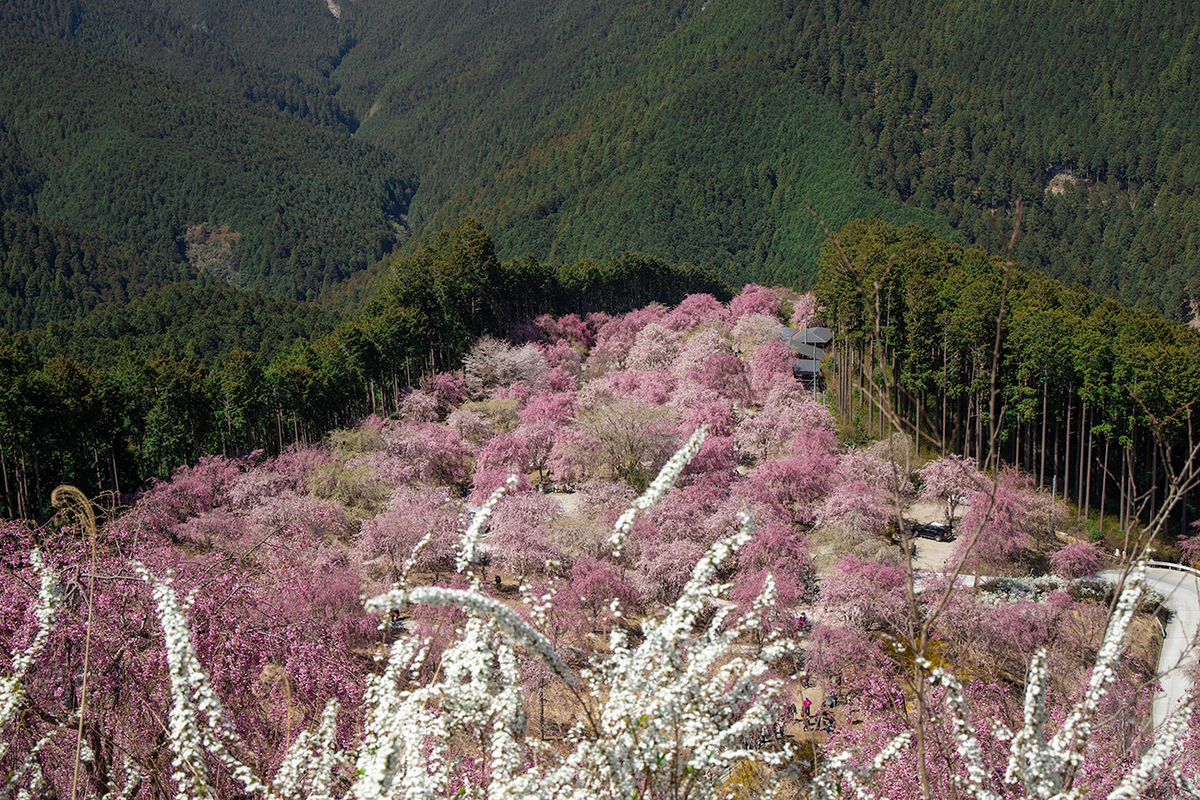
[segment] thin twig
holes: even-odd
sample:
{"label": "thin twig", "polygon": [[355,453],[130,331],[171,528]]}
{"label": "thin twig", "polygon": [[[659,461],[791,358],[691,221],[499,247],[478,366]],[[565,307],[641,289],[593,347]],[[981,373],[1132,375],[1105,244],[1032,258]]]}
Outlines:
{"label": "thin twig", "polygon": [[[83,731],[87,700],[87,693],[89,674],[90,642],[93,625],[94,595],[95,580],[90,578],[87,603],[88,611],[85,632],[85,640],[79,711],[79,719],[71,791],[71,800],[76,800],[83,742]],[[90,572],[95,574],[97,528],[94,510],[90,501],[80,490],[72,486],[60,485],[52,491],[51,500],[55,507],[67,509],[73,507],[82,519],[84,527],[84,534],[90,539]]]}

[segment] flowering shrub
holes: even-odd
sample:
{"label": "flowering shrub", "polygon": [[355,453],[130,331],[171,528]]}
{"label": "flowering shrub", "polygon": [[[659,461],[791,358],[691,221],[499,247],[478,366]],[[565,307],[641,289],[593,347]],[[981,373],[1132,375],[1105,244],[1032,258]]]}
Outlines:
{"label": "flowering shrub", "polygon": [[1079,578],[1094,574],[1101,568],[1103,553],[1099,544],[1090,542],[1077,542],[1065,546],[1051,555],[1050,562],[1054,571],[1069,578]]}
{"label": "flowering shrub", "polygon": [[781,322],[776,318],[761,314],[748,314],[737,319],[731,331],[731,335],[735,348],[742,353],[752,352],[758,345],[771,341],[778,341],[782,344],[780,337]]}
{"label": "flowering shrub", "polygon": [[[807,797],[977,798],[1181,796],[1193,771],[1183,717],[1156,732],[1143,725],[1154,687],[1145,665],[1120,651],[1121,631],[1152,620],[1129,621],[1137,580],[1121,591],[1095,580],[982,580],[977,591],[951,587],[948,575],[911,580],[897,546],[876,532],[910,486],[900,467],[912,460],[899,437],[869,450],[843,453],[827,410],[785,373],[780,345],[733,363],[727,327],[763,333],[773,301],[766,290],[749,289],[725,310],[698,296],[677,313],[655,308],[617,317],[542,319],[528,329],[531,347],[488,344],[472,374],[484,399],[462,404],[466,384],[450,372],[431,381],[410,422],[369,419],[355,430],[276,458],[212,459],[148,490],[137,507],[84,537],[70,524],[0,529],[0,773],[5,796],[314,798],[760,796],[787,786]],[[971,504],[984,536],[1004,524],[1019,533],[1000,546],[1037,533],[1042,506],[1021,482],[1002,475],[1000,489]],[[788,709],[803,688],[838,698],[798,758]],[[641,338],[678,341],[679,353],[653,369],[621,370],[621,361]],[[951,459],[946,480],[927,467],[922,485],[943,500],[983,477]],[[376,477],[384,489],[373,506],[355,500],[352,477]],[[563,491],[543,495],[509,472],[533,468]],[[472,478],[481,504],[461,533]],[[708,425],[676,452],[680,432]],[[483,369],[514,368],[512,383]],[[759,412],[740,394],[748,378]]]}
{"label": "flowering shrub", "polygon": [[[407,576],[436,536],[425,534],[399,569],[399,584],[365,604],[374,614],[438,620],[435,626],[395,635],[381,669],[355,685],[350,664],[337,664],[329,643],[366,640],[349,627],[356,580],[306,581],[305,574],[349,576],[345,555],[317,547],[278,554],[274,582],[247,593],[234,573],[214,582],[206,564],[165,579],[169,565],[161,560],[132,567],[153,595],[163,648],[147,663],[142,686],[158,690],[166,749],[126,748],[135,758],[116,768],[106,728],[98,730],[99,752],[75,740],[72,714],[42,725],[40,739],[13,725],[27,696],[44,703],[46,671],[29,668],[63,628],[51,629],[61,601],[54,573],[35,555],[18,569],[40,575],[40,598],[22,622],[23,641],[0,684],[0,757],[8,759],[9,786],[33,793],[49,780],[66,790],[68,765],[79,753],[90,793],[100,761],[112,793],[210,797],[234,792],[262,798],[440,796],[502,797],[723,796],[722,777],[747,760],[784,778],[793,765],[791,745],[764,750],[761,736],[775,724],[785,683],[772,669],[796,653],[790,607],[802,597],[756,566],[772,561],[771,545],[754,552],[751,519],[704,551],[672,604],[639,622],[636,638],[620,622],[643,601],[616,564],[597,557],[579,559],[558,591],[526,588],[520,612],[488,594],[476,567],[490,522],[503,530],[538,526],[551,507],[526,494],[503,520],[492,515],[511,482],[491,495],[460,539],[452,586],[409,586]],[[1121,643],[1140,600],[1137,573],[1123,590],[1085,687],[1066,698],[1049,695],[1046,652],[1036,653],[1028,673],[1023,711],[996,682],[963,679],[908,651],[889,661],[880,639],[824,626],[815,632],[805,665],[812,677],[845,677],[853,711],[870,723],[838,727],[809,788],[814,797],[918,796],[918,784],[931,796],[1137,797],[1151,786],[1186,732],[1187,714],[1175,715],[1144,748],[1135,725],[1097,725],[1115,710],[1147,699],[1138,682],[1121,677]],[[894,631],[902,617],[904,576],[895,568],[845,559],[821,589],[824,606]],[[676,453],[633,505],[612,523],[610,544],[618,560],[636,524],[660,502],[702,446],[703,430]],[[558,744],[530,737],[523,687],[532,682],[574,711],[567,735]],[[282,619],[297,619],[305,633],[273,645],[268,627],[213,625],[223,615],[252,620],[237,610],[245,603],[281,605]],[[924,697],[939,713],[917,718],[924,744],[917,750],[900,666],[907,657],[930,679]],[[609,642],[588,655],[554,646],[564,636],[586,634],[601,620]],[[116,687],[99,685],[88,718],[97,726],[117,720],[108,696]],[[718,580],[742,549],[749,572],[736,582],[731,604]],[[263,695],[243,691],[247,669],[260,675]],[[181,602],[180,589],[201,585],[207,590]],[[767,532],[785,552],[789,531]],[[994,726],[975,718],[972,709],[985,709]],[[145,605],[145,594],[133,591],[126,601]],[[304,709],[293,729],[292,709]],[[121,742],[138,741],[132,728]]]}
{"label": "flowering shrub", "polygon": [[782,312],[782,304],[778,296],[771,290],[755,284],[747,284],[738,295],[731,299],[728,305],[728,317],[731,322],[737,322],[747,315],[764,315],[778,319]]}
{"label": "flowering shrub", "polygon": [[684,298],[677,307],[669,312],[663,319],[663,324],[672,330],[679,331],[690,330],[704,324],[722,324],[726,322],[728,316],[725,307],[712,295],[703,293],[689,295]]}
{"label": "flowering shrub", "polygon": [[439,418],[439,402],[435,395],[421,390],[414,390],[407,395],[401,403],[399,409],[399,417],[405,421],[419,423],[436,422]]}
{"label": "flowering shrub", "polygon": [[675,359],[681,337],[679,333],[671,330],[657,323],[651,323],[638,332],[634,343],[625,359],[626,369],[643,370],[665,369]]}
{"label": "flowering shrub", "polygon": [[948,520],[952,519],[956,508],[964,502],[969,495],[983,490],[987,484],[987,479],[972,460],[953,453],[947,456],[931,461],[918,471],[921,482],[919,497],[925,501],[946,503],[948,508],[947,515]]}
{"label": "flowering shrub", "polygon": [[977,570],[1009,568],[1026,556],[1030,549],[1033,538],[1039,534],[1045,536],[1050,523],[1049,499],[1034,489],[1031,480],[1012,469],[1004,469],[1000,473],[991,493],[982,490],[971,493],[968,508],[959,527],[961,532],[955,556],[966,559],[967,567]]}

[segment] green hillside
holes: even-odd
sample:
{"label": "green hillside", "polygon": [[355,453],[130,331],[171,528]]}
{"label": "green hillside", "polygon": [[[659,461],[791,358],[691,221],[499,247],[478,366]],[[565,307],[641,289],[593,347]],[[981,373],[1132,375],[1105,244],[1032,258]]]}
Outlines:
{"label": "green hillside", "polygon": [[1011,210],[1015,197],[1024,197],[1028,211],[1018,253],[1025,262],[1068,282],[1078,282],[1126,302],[1179,314],[1184,299],[1200,294],[1200,120],[1193,109],[1200,79],[1200,6],[1193,2],[1137,4],[1109,2],[985,3],[969,0],[948,2],[814,3],[797,10],[772,43],[787,68],[803,73],[806,85],[837,103],[854,130],[854,167],[872,187],[908,204],[934,209],[970,238],[996,251],[1001,247],[981,209]]}
{"label": "green hillside", "polygon": [[413,3],[399,16],[388,2],[361,0],[343,14],[344,42],[354,43],[333,73],[342,100],[362,119],[361,134],[410,155],[423,183],[411,214],[421,236],[471,212],[492,224],[502,254],[564,258],[630,247],[766,280],[808,276],[819,235],[802,210],[810,201],[834,222],[875,212],[895,222],[914,219],[996,252],[1002,248],[988,214],[1007,215],[1021,196],[1027,209],[1019,256],[1059,278],[1174,315],[1200,290],[1195,113],[1197,28],[1195,3],[989,5],[978,2],[783,2],[563,3],[551,10],[520,0],[485,5]]}
{"label": "green hillside", "polygon": [[189,277],[187,266],[169,260],[151,258],[140,248],[85,234],[71,228],[51,224],[11,208],[0,215],[0,326],[8,330],[19,330],[51,322],[81,317],[102,303],[123,304],[145,292]]}
{"label": "green hillside", "polygon": [[[1199,7],[1183,3],[1003,5],[917,2],[676,0],[542,3],[506,0],[485,3],[367,0],[339,3],[340,20],[326,2],[284,3],[279,0],[14,0],[0,7],[0,32],[19,38],[3,45],[0,200],[9,211],[144,255],[133,293],[203,270],[220,281],[305,300],[378,262],[411,223],[410,253],[469,215],[484,222],[502,259],[532,256],[551,263],[614,258],[627,250],[716,270],[725,280],[810,284],[822,238],[809,205],[833,227],[872,214],[895,224],[918,222],[946,238],[998,252],[1018,196],[1026,203],[1017,257],[1057,278],[1179,317],[1200,293],[1200,177],[1195,113]],[[58,298],[36,311],[5,311],[9,325],[75,314],[91,301]],[[331,297],[363,297],[362,280]]]}
{"label": "green hillside", "polygon": [[8,99],[0,110],[0,125],[14,149],[1,182],[15,206],[49,222],[143,250],[158,272],[186,262],[191,274],[204,273],[230,285],[257,289],[276,296],[304,299],[388,254],[401,234],[409,187],[404,166],[395,158],[371,146],[245,102],[212,96],[156,72],[101,58],[81,49],[8,40],[0,43],[0,95]]}
{"label": "green hillside", "polygon": [[315,304],[269,298],[255,292],[226,286],[177,283],[163,287],[131,301],[106,303],[72,323],[52,323],[21,332],[32,354],[46,362],[60,355],[85,363],[109,367],[129,353],[191,359],[209,368],[233,350],[242,350],[267,363],[297,339],[317,339],[331,332],[341,320],[337,315]]}
{"label": "green hillside", "polygon": [[[344,102],[354,102],[363,121],[359,134],[409,154],[422,180],[411,213],[418,234],[447,227],[469,214],[486,221],[502,255],[571,260],[635,250],[716,269],[730,280],[811,281],[821,240],[820,229],[805,209],[810,204],[835,225],[864,214],[876,214],[897,222],[919,221],[951,236],[951,228],[930,214],[881,197],[856,178],[848,156],[852,133],[833,105],[805,88],[799,77],[774,69],[769,54],[748,47],[768,33],[774,19],[751,8],[700,10],[700,3],[638,5],[565,3],[552,13],[533,2],[506,3],[502,13],[471,6],[415,10],[401,17],[386,12],[383,4],[356,3],[342,21],[358,42],[336,70]],[[377,90],[379,74],[389,68],[396,73]]]}
{"label": "green hillside", "polygon": [[195,1],[179,2],[128,0],[10,0],[0,5],[0,32],[25,39],[65,43],[109,58],[153,68],[211,93],[228,94],[294,115],[312,123],[341,130],[353,130],[358,122],[335,100],[336,87],[328,78],[335,59],[340,35],[335,20],[321,3]]}

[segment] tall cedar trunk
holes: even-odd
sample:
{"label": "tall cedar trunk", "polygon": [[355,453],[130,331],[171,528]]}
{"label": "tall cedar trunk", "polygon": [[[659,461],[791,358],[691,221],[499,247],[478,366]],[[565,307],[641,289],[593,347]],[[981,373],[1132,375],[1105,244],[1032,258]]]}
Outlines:
{"label": "tall cedar trunk", "polygon": [[110,459],[113,490],[119,499],[121,493],[120,490],[119,478],[115,453],[115,448],[110,445]]}
{"label": "tall cedar trunk", "polygon": [[1150,473],[1150,517],[1152,520],[1158,511],[1158,445],[1151,442],[1150,453],[1150,462],[1152,465]]}
{"label": "tall cedar trunk", "polygon": [[1043,380],[1043,404],[1041,426],[1039,468],[1039,486],[1045,486],[1046,439],[1048,410],[1048,380]]}
{"label": "tall cedar trunk", "polygon": [[1077,439],[1079,449],[1077,477],[1077,521],[1081,520],[1084,503],[1084,495],[1086,476],[1084,467],[1085,459],[1085,442],[1083,438],[1083,433],[1086,426],[1087,401],[1083,399],[1080,417],[1080,430]]}
{"label": "tall cedar trunk", "polygon": [[27,469],[24,455],[22,452],[19,462],[15,465],[18,487],[17,492],[18,514],[19,518],[28,518],[27,481]]}
{"label": "tall cedar trunk", "polygon": [[943,458],[946,454],[947,407],[948,402],[947,365],[945,348],[943,348],[942,355],[943,375],[943,379],[939,394],[940,399],[941,423],[939,439],[941,451]]}
{"label": "tall cedar trunk", "polygon": [[1088,443],[1086,464],[1087,466],[1087,477],[1084,501],[1085,505],[1084,518],[1090,518],[1091,486],[1091,481],[1094,470],[1095,463],[1094,456],[1094,436],[1091,429],[1094,421],[1094,410],[1089,412],[1087,431]]}
{"label": "tall cedar trunk", "polygon": [[4,511],[6,515],[10,517],[14,516],[14,508],[12,500],[7,462],[4,452],[0,448],[0,473],[3,477],[3,487],[5,503]]}
{"label": "tall cedar trunk", "polygon": [[[1025,468],[1021,461],[1022,449],[1022,425],[1021,425],[1018,411],[1018,420],[1015,429],[1012,454],[1012,458],[1014,463],[1018,464],[1019,468]],[[989,428],[995,425],[994,421],[990,421]],[[1000,452],[1003,452],[1003,448],[1001,445]]]}
{"label": "tall cedar trunk", "polygon": [[[915,447],[919,457],[921,443],[921,419],[922,403],[920,393],[916,398],[914,437]],[[911,465],[906,463],[906,469],[910,469]]]}
{"label": "tall cedar trunk", "polygon": [[1117,490],[1117,525],[1122,530],[1126,530],[1126,514],[1128,511],[1128,500],[1129,494],[1127,490],[1126,482],[1130,478],[1126,469],[1128,462],[1127,458],[1121,457],[1121,488]]}
{"label": "tall cedar trunk", "polygon": [[35,515],[40,523],[43,507],[42,491],[40,477],[40,467],[37,453],[32,453],[32,461],[34,476],[34,480],[35,498],[36,504],[33,509]]}
{"label": "tall cedar trunk", "polygon": [[[1052,480],[1060,473],[1060,450],[1061,426],[1058,420],[1056,419],[1053,432],[1053,450],[1051,462]],[[1061,487],[1062,491],[1062,496],[1066,497],[1067,489],[1064,481]]]}
{"label": "tall cedar trunk", "polygon": [[1063,471],[1064,475],[1063,490],[1063,496],[1066,497],[1070,494],[1069,486],[1071,459],[1071,425],[1074,402],[1073,388],[1069,389],[1067,409],[1068,410],[1065,428],[1063,432]]}
{"label": "tall cedar trunk", "polygon": [[981,469],[986,465],[984,459],[991,455],[990,453],[986,454],[984,449],[985,443],[983,409],[982,397],[976,397],[975,431],[976,451],[976,459]]}

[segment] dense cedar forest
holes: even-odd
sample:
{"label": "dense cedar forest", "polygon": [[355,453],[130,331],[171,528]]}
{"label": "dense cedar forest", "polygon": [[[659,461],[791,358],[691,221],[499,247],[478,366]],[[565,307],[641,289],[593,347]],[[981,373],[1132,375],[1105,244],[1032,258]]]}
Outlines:
{"label": "dense cedar forest", "polygon": [[[1193,330],[1014,265],[1006,271],[1004,259],[947,243],[914,226],[899,229],[877,220],[851,222],[837,235],[841,249],[826,247],[817,292],[837,336],[836,389],[840,413],[873,434],[899,430],[937,451],[963,453],[984,464],[993,452],[1018,467],[1075,501],[1083,517],[1097,504],[1102,516],[1109,497],[1120,497],[1119,504],[1106,506],[1125,530],[1131,520],[1150,518],[1167,492],[1168,466],[1178,472],[1194,444],[1194,405],[1200,394],[1200,337]],[[1200,505],[1183,503],[1177,525],[1184,528]],[[855,392],[862,392],[862,407],[854,406]],[[998,407],[990,405],[995,388]]]}
{"label": "dense cedar forest", "polygon": [[[952,797],[1181,796],[1200,765],[1200,717],[1177,714],[1197,676],[1164,666],[1182,617],[1179,573],[1200,560],[1200,3],[991,3],[975,0],[8,0],[0,3],[0,574],[0,769],[9,796],[70,797],[710,797]],[[1182,563],[1157,565],[1139,599],[1127,570],[1146,555]]]}
{"label": "dense cedar forest", "polygon": [[[340,133],[319,128],[248,102],[206,95],[192,85],[76,48],[1,40],[0,92],[12,100],[0,108],[0,127],[10,145],[0,179],[13,214],[23,214],[5,225],[6,291],[21,306],[12,322],[27,324],[89,310],[118,283],[130,294],[200,274],[236,287],[257,289],[282,298],[313,299],[322,289],[380,260],[400,239],[412,179],[393,156]],[[128,270],[121,272],[120,254],[92,255],[121,245],[130,249]],[[65,242],[49,249],[41,241],[51,237]],[[75,238],[61,228],[80,231]]]}
{"label": "dense cedar forest", "polygon": [[543,314],[616,313],[653,302],[676,303],[689,293],[706,292],[727,299],[730,290],[706,272],[631,254],[609,262],[552,266],[529,258],[500,264],[488,234],[469,219],[434,245],[393,263],[365,310],[344,320],[311,305],[265,299],[223,287],[169,287],[123,306],[107,305],[84,319],[0,337],[0,380],[6,389],[0,401],[0,454],[6,514],[41,517],[53,486],[65,481],[90,491],[131,491],[149,476],[167,477],[174,468],[212,452],[239,453],[263,448],[277,453],[288,443],[319,439],[329,430],[370,414],[395,413],[408,389],[436,370],[455,368],[476,338],[484,333],[521,336],[522,325]]}
{"label": "dense cedar forest", "polygon": [[[209,0],[15,0],[0,7],[0,304],[6,383],[3,451],[7,512],[41,516],[54,482],[127,490],[205,452],[284,447],[367,413],[395,409],[407,387],[456,362],[480,333],[518,336],[538,313],[611,313],[704,290],[722,297],[748,281],[819,288],[844,339],[838,380],[887,393],[921,443],[980,456],[989,435],[990,319],[1004,296],[1001,446],[1006,459],[1062,482],[1084,508],[1157,481],[1159,467],[1146,425],[1194,398],[1190,336],[1157,316],[1188,318],[1200,277],[1195,271],[1195,123],[1188,107],[1197,34],[1183,5],[986,8],[976,4],[658,2],[649,4],[415,3],[402,14],[382,0],[329,5]],[[836,230],[844,225],[848,246],[873,276],[895,251],[908,254],[887,273],[880,331],[873,333],[869,298],[846,288],[810,207]],[[995,259],[1018,198],[1025,209],[1008,293],[998,291]],[[871,402],[842,412],[870,430],[881,429]],[[941,282],[979,292],[967,299],[928,288]]]}

